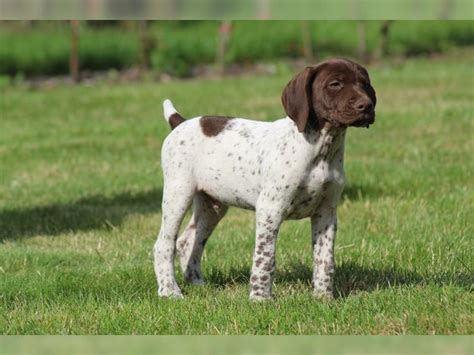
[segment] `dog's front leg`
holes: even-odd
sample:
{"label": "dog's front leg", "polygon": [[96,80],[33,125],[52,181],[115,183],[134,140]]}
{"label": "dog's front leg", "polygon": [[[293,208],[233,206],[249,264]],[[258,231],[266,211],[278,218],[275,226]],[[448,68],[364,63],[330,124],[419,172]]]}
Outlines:
{"label": "dog's front leg", "polygon": [[329,299],[333,299],[333,278],[335,270],[334,252],[334,248],[337,226],[336,208],[329,204],[323,203],[315,214],[311,217],[312,229],[313,261],[313,278],[314,296]]}
{"label": "dog's front leg", "polygon": [[260,206],[256,211],[256,241],[250,280],[250,299],[256,301],[263,300],[271,298],[272,284],[273,275],[275,270],[275,254],[276,242],[281,221],[281,212],[271,211],[265,208],[265,206]]}

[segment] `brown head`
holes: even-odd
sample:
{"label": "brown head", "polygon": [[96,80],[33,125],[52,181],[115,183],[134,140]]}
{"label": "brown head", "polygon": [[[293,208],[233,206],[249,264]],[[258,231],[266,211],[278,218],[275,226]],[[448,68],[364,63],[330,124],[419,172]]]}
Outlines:
{"label": "brown head", "polygon": [[367,70],[357,63],[344,59],[332,59],[314,66],[310,66],[295,76],[286,86],[282,95],[282,101],[285,111],[290,118],[294,120],[300,133],[308,126],[320,129],[327,123],[335,127],[345,127],[349,126],[362,127],[367,127],[375,121],[376,94],[371,84]]}

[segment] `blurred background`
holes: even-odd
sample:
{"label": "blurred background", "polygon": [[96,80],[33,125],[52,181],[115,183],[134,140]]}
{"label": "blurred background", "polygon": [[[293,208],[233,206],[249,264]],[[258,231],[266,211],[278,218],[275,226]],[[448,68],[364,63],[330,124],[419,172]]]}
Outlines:
{"label": "blurred background", "polygon": [[474,45],[474,23],[470,21],[148,21],[0,21],[0,74],[2,83],[21,82],[25,80],[40,83],[46,78],[53,76],[64,81],[76,82],[104,77],[116,80],[168,79],[212,75],[234,74],[244,72],[273,72],[279,68],[271,63],[296,63],[298,67],[305,63],[315,62],[328,56],[343,56],[355,59],[366,64],[380,61],[390,57],[400,61],[413,56],[430,56],[448,51],[455,47]]}

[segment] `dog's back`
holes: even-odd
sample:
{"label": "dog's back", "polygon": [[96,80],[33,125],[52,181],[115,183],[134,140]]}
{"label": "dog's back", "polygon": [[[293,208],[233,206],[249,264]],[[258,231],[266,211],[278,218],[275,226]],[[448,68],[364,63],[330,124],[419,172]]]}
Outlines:
{"label": "dog's back", "polygon": [[268,142],[268,138],[277,135],[286,136],[288,129],[292,128],[292,121],[285,119],[270,123],[238,118],[219,116],[200,116],[186,120],[179,114],[169,100],[164,100],[164,115],[173,130],[165,140],[162,150],[162,166],[165,179],[174,181],[185,178],[192,172],[193,183],[197,191],[203,191],[225,204],[248,209],[254,209],[261,187],[262,169],[268,156],[276,153],[272,144]]}

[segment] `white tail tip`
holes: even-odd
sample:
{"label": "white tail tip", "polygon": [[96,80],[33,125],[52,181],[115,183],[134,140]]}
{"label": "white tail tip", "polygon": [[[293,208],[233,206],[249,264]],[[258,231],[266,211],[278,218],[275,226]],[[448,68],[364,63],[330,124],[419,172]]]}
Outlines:
{"label": "white tail tip", "polygon": [[170,117],[170,116],[177,112],[177,111],[170,100],[169,99],[165,99],[163,103],[164,117],[165,117],[168,122]]}

